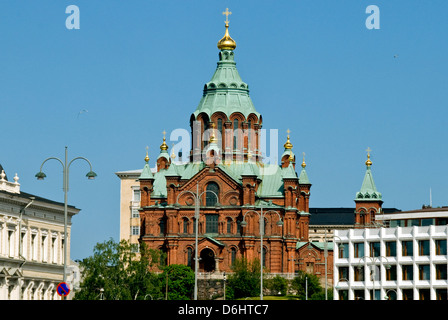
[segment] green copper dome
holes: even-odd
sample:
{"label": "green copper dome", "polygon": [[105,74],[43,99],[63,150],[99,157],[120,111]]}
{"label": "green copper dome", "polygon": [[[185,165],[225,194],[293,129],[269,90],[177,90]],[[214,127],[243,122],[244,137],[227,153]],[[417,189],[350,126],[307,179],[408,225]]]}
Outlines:
{"label": "green copper dome", "polygon": [[219,53],[219,59],[216,70],[209,82],[205,84],[202,97],[197,108],[193,114],[196,119],[201,112],[206,113],[209,117],[216,112],[223,112],[229,119],[231,114],[238,112],[242,113],[247,118],[252,113],[256,115],[259,120],[260,115],[256,110],[249,96],[249,87],[247,83],[243,82],[238,72],[234,58],[234,51],[231,49],[223,49]]}

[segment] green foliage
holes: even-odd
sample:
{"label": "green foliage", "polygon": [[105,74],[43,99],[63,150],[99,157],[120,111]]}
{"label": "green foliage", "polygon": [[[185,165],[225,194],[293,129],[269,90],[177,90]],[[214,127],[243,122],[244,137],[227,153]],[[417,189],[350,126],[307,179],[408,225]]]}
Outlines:
{"label": "green foliage", "polygon": [[162,296],[160,280],[157,274],[150,272],[150,267],[157,267],[161,253],[156,250],[149,250],[143,243],[140,247],[139,256],[133,249],[130,243],[124,240],[117,244],[112,238],[111,240],[96,244],[93,255],[83,260],[80,264],[83,282],[80,285],[80,291],[76,292],[74,300],[96,300],[100,299],[109,300],[138,300],[150,297],[154,298]]}
{"label": "green foliage", "polygon": [[257,259],[251,262],[244,258],[236,259],[232,267],[233,273],[228,276],[226,290],[226,299],[237,299],[239,298],[256,296],[260,294],[260,261]]}
{"label": "green foliage", "polygon": [[264,283],[266,284],[265,287],[275,294],[286,295],[287,292],[288,282],[287,280],[279,275],[276,275],[274,278],[265,280]]}
{"label": "green foliage", "polygon": [[165,295],[167,295],[168,300],[188,300],[192,298],[194,287],[194,282],[195,276],[194,271],[189,267],[184,265],[174,264],[163,268],[163,272],[160,276],[160,281],[164,283],[165,287]]}
{"label": "green foliage", "polygon": [[308,287],[308,300],[322,300],[322,293],[325,300],[325,294],[320,284],[319,278],[312,274],[308,274],[302,271],[299,271],[296,277],[292,280],[291,287],[295,290],[297,290],[300,300],[306,300],[306,282]]}

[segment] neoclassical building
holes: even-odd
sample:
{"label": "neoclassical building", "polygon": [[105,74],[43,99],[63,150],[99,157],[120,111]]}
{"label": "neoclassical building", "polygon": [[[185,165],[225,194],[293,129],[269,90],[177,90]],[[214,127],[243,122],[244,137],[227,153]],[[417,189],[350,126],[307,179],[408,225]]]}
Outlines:
{"label": "neoclassical building", "polygon": [[5,172],[0,164],[0,300],[57,300],[61,299],[56,290],[57,285],[63,281],[64,245],[68,245],[68,257],[70,257],[70,242],[71,218],[81,210],[68,205],[68,240],[64,240],[64,204],[24,192],[20,190],[17,173],[11,182],[9,181]]}

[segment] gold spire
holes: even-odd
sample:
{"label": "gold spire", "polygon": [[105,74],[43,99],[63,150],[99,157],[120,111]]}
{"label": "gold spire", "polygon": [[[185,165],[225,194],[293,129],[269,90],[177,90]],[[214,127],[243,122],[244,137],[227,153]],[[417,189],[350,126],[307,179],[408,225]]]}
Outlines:
{"label": "gold spire", "polygon": [[146,150],[146,155],[145,159],[144,159],[147,164],[149,161],[148,151],[149,147],[147,145]]}
{"label": "gold spire", "polygon": [[163,138],[163,142],[160,147],[160,149],[166,151],[164,150],[168,150],[168,145],[166,143],[166,137],[165,139],[166,132],[164,131],[162,132],[164,136]]}
{"label": "gold spire", "polygon": [[287,141],[284,145],[284,148],[287,149],[292,149],[293,146],[291,142],[290,141],[290,137],[289,135],[290,131],[288,128],[287,133],[288,133],[287,137]]}
{"label": "gold spire", "polygon": [[176,157],[175,153],[174,152],[174,142],[172,146],[172,151],[171,156],[173,162]]}
{"label": "gold spire", "polygon": [[215,125],[213,121],[211,124],[212,130],[211,128],[211,133],[209,143],[216,143],[217,141],[216,137],[215,136],[214,131]]}
{"label": "gold spire", "polygon": [[370,152],[372,151],[369,146],[366,151],[367,151],[367,158],[368,158],[366,162],[365,161],[366,166],[370,167],[372,165],[372,161],[370,159]]}
{"label": "gold spire", "polygon": [[232,14],[232,13],[228,11],[228,9],[227,7],[225,12],[223,12],[223,15],[226,15],[226,19],[225,24],[226,29],[224,37],[218,42],[217,47],[221,50],[234,50],[236,47],[236,43],[230,36],[228,31],[229,25],[229,23],[228,16]]}
{"label": "gold spire", "polygon": [[304,168],[306,167],[305,158],[305,152],[303,152],[303,161],[301,165],[303,169]]}

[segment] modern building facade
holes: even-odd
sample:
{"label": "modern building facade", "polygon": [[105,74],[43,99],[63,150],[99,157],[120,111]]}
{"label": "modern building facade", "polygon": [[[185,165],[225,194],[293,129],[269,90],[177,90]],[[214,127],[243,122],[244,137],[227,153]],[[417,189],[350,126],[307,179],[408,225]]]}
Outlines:
{"label": "modern building facade", "polygon": [[63,280],[64,246],[68,245],[67,254],[70,258],[70,242],[71,218],[81,210],[68,205],[68,239],[64,239],[64,204],[47,199],[21,191],[17,173],[13,182],[9,181],[2,167],[0,177],[0,300],[57,300],[61,298],[56,291],[57,285]]}
{"label": "modern building facade", "polygon": [[447,248],[448,230],[448,225],[430,225],[426,226],[419,226],[384,228],[372,228],[341,230],[335,231],[334,282],[334,299],[347,300],[447,300],[448,282],[447,278],[448,264]]}

